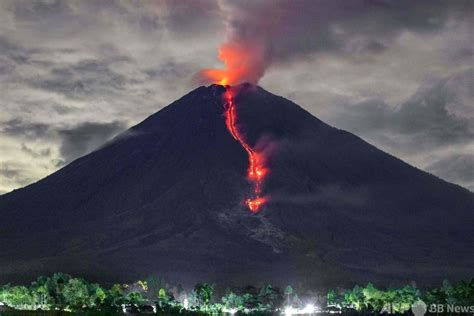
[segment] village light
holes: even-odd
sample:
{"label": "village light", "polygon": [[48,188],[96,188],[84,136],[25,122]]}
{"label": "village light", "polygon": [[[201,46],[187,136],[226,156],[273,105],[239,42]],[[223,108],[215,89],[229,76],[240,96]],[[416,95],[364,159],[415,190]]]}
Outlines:
{"label": "village light", "polygon": [[286,316],[290,316],[297,313],[297,309],[296,309],[291,306],[286,306],[284,312],[284,313]]}
{"label": "village light", "polygon": [[308,304],[298,313],[303,314],[311,314],[315,313],[316,308],[315,307],[313,304]]}
{"label": "village light", "polygon": [[307,304],[305,307],[300,309],[292,307],[293,306],[286,306],[283,313],[285,316],[298,315],[305,315],[314,314],[316,311],[316,307],[312,304]]}
{"label": "village light", "polygon": [[234,315],[238,310],[235,308],[229,308],[231,309],[224,308],[223,311],[225,313],[231,313],[229,314]]}

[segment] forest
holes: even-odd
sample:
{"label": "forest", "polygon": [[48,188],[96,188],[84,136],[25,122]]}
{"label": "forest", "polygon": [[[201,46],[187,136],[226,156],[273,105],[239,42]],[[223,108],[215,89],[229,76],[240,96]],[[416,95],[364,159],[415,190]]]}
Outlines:
{"label": "forest", "polygon": [[428,289],[421,289],[412,284],[399,287],[377,288],[371,282],[364,286],[356,285],[350,289],[333,289],[326,292],[304,289],[289,285],[283,288],[266,285],[258,287],[250,286],[239,288],[219,288],[209,283],[198,283],[191,289],[185,289],[179,285],[173,287],[162,279],[154,276],[129,284],[117,284],[107,287],[76,277],[61,273],[56,273],[50,276],[41,276],[29,285],[3,285],[0,289],[0,307],[4,310],[42,311],[99,312],[118,313],[122,312],[143,313],[154,313],[164,315],[216,314],[221,313],[262,315],[278,312],[289,314],[309,314],[321,312],[354,313],[379,313],[383,311],[402,314],[408,311],[415,302],[422,301],[427,306],[443,304],[445,305],[470,306],[474,305],[474,279],[453,284],[445,280],[439,287]]}

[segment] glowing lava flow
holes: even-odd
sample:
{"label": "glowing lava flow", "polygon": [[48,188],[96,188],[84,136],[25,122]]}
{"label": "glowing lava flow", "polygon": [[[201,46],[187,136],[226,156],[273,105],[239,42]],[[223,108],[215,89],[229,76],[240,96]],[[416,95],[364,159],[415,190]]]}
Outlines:
{"label": "glowing lava flow", "polygon": [[266,198],[261,196],[262,184],[263,179],[268,170],[264,166],[264,154],[258,153],[247,144],[238,130],[236,123],[237,115],[232,92],[229,87],[226,88],[225,97],[226,101],[225,106],[225,120],[227,128],[235,140],[237,140],[246,151],[248,155],[249,162],[248,179],[254,183],[254,197],[246,200],[245,203],[253,213],[258,212],[259,208],[266,202]]}

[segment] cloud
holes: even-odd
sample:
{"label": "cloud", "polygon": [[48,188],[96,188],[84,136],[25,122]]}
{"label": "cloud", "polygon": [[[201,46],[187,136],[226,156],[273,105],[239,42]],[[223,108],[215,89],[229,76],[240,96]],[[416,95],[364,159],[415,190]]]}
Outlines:
{"label": "cloud", "polygon": [[464,186],[474,192],[474,146],[471,146],[471,154],[454,154],[445,158],[440,159],[425,168],[427,170],[441,177],[450,181],[456,182]]}
{"label": "cloud", "polygon": [[75,159],[96,149],[117,134],[126,129],[127,124],[121,121],[103,122],[84,122],[72,125],[64,124],[47,124],[27,122],[17,118],[0,124],[0,131],[2,131],[2,138],[0,144],[0,150],[2,154],[0,158],[0,190],[6,192],[12,189],[29,184],[47,175]]}
{"label": "cloud", "polygon": [[410,138],[409,148],[420,149],[420,147],[431,148],[449,144],[468,142],[474,138],[474,118],[472,106],[469,105],[474,103],[473,86],[474,70],[471,69],[458,74],[427,83],[419,88],[417,92],[397,108],[387,105],[383,100],[372,99],[344,108],[343,112],[337,114],[338,118],[333,120],[338,126],[361,134],[390,132],[391,134],[405,136]]}
{"label": "cloud", "polygon": [[178,2],[170,0],[172,1],[162,1],[158,6],[161,12],[160,16],[162,16],[164,24],[168,30],[181,36],[183,36],[187,39],[197,33],[204,33],[208,34],[222,27],[223,25],[219,18],[220,12],[218,1],[212,0],[186,0]]}
{"label": "cloud", "polygon": [[21,163],[10,161],[5,162],[0,162],[0,175],[2,178],[2,185],[8,187],[9,185],[13,185],[17,186],[18,185],[23,186],[29,184],[35,180],[35,178],[25,170],[25,166]]}
{"label": "cloud", "polygon": [[114,121],[116,122],[104,123],[94,123],[86,122],[70,128],[58,130],[58,133],[61,139],[60,152],[62,157],[65,161],[67,163],[75,159],[96,149],[117,134],[125,130],[126,126],[123,122]]}
{"label": "cloud", "polygon": [[47,134],[49,130],[49,125],[42,123],[35,123],[25,122],[19,118],[15,118],[8,121],[1,123],[0,127],[3,133],[10,136],[17,137],[23,137],[31,139],[39,138],[43,137]]}
{"label": "cloud", "polygon": [[49,157],[51,154],[51,149],[49,148],[44,148],[38,151],[35,150],[26,145],[27,144],[22,143],[21,146],[21,151],[25,153],[34,158],[45,157]]}
{"label": "cloud", "polygon": [[2,165],[2,167],[0,170],[0,174],[5,177],[9,179],[13,178],[18,176],[20,172],[19,170],[12,169],[7,165]]}
{"label": "cloud", "polygon": [[[337,126],[347,128],[386,150],[420,167],[426,168],[459,152],[464,156],[469,153],[467,138],[472,137],[472,102],[463,99],[471,88],[463,78],[455,76],[472,66],[472,1],[437,1],[423,2],[403,0],[307,1],[244,1],[212,0],[100,1],[0,0],[0,107],[0,163],[9,163],[9,168],[22,171],[24,176],[34,181],[56,170],[61,164],[89,151],[120,129],[113,124],[133,125],[194,88],[193,75],[204,67],[218,67],[217,49],[230,33],[234,39],[255,39],[264,46],[265,72],[260,84],[274,93],[288,97],[322,119]],[[25,184],[10,179],[7,186],[1,174],[0,191],[7,191]],[[82,127],[88,124],[106,124],[104,130]],[[439,102],[439,106],[422,107],[423,99],[428,103]],[[41,156],[41,150],[50,149],[50,156]],[[442,164],[431,169],[441,175]],[[431,91],[417,90],[422,85]],[[450,78],[443,84],[439,78]]]}
{"label": "cloud", "polygon": [[426,83],[419,88],[417,92],[399,106],[394,107],[387,104],[382,100],[372,99],[340,109],[337,113],[333,113],[332,123],[337,126],[348,130],[362,136],[383,149],[441,177],[472,189],[474,185],[474,174],[471,170],[474,156],[474,114],[472,106],[474,102],[473,85],[474,69],[469,69],[458,74]]}
{"label": "cloud", "polygon": [[[206,49],[211,50],[216,39],[202,39],[197,32],[203,36],[211,29],[221,25],[220,20],[210,18],[216,11],[207,5],[215,2],[200,1],[180,2],[178,9],[172,2],[140,1],[119,1],[115,2],[93,1],[70,2],[66,1],[1,1],[0,6],[0,92],[2,96],[0,119],[0,163],[19,162],[15,167],[33,181],[45,176],[77,157],[93,150],[115,134],[155,112],[192,88],[188,75],[196,71],[198,63],[195,56],[211,56],[199,52]],[[5,192],[28,183],[20,178],[5,181],[3,173],[0,177],[0,189]],[[181,16],[182,24],[170,26],[178,21],[177,16]],[[189,47],[193,47],[193,53],[189,55]]]}
{"label": "cloud", "polygon": [[29,81],[33,87],[63,94],[68,97],[73,98],[88,96],[86,97],[109,95],[115,90],[123,89],[127,82],[126,77],[111,70],[108,65],[113,61],[103,62],[96,60],[82,60],[75,64],[62,67],[54,67],[47,76],[38,78],[33,78]]}

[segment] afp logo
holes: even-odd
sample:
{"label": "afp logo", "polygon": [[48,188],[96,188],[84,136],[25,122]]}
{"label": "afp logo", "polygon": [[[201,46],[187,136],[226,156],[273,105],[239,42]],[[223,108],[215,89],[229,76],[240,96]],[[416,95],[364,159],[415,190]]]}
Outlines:
{"label": "afp logo", "polygon": [[418,300],[412,304],[411,309],[414,315],[417,316],[423,316],[426,314],[427,310],[427,306],[422,300]]}

